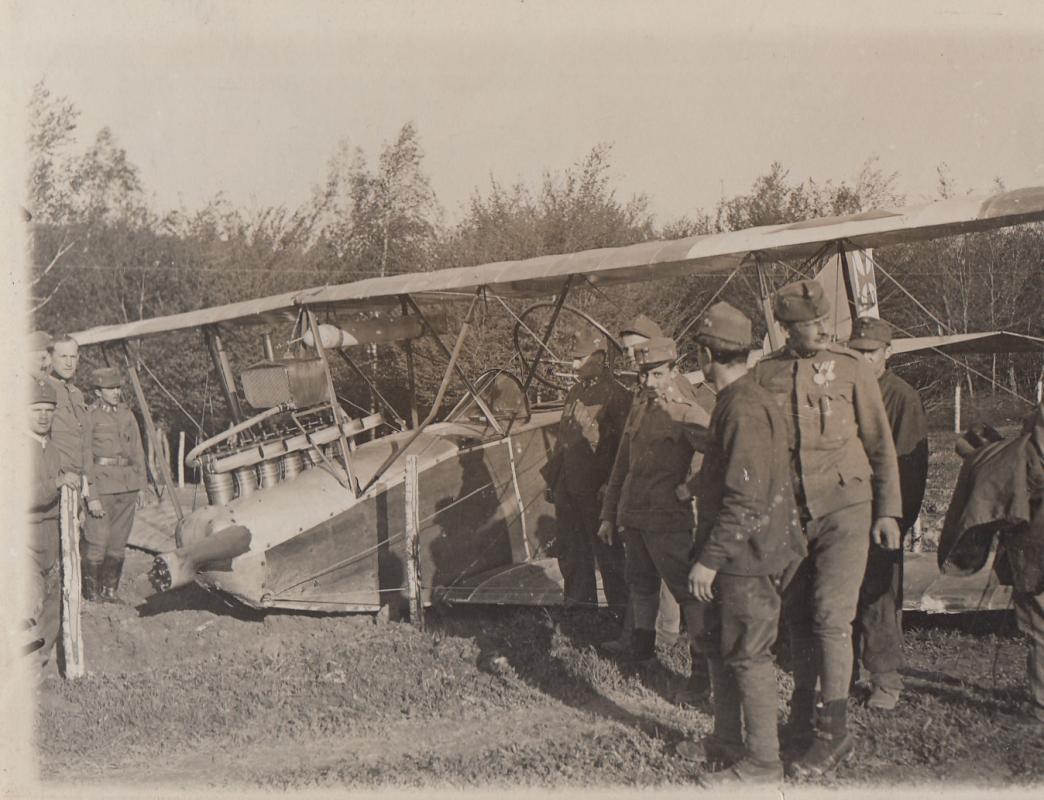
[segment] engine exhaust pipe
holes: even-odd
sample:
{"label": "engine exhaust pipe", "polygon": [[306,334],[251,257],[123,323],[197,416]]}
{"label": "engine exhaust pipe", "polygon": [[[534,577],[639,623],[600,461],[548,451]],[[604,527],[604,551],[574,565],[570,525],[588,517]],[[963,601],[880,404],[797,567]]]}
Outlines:
{"label": "engine exhaust pipe", "polygon": [[249,551],[251,536],[250,529],[237,525],[224,528],[168,553],[157,555],[149,572],[150,583],[157,592],[162,592],[185,585],[193,581],[197,573],[206,569],[208,565],[218,562],[228,561]]}

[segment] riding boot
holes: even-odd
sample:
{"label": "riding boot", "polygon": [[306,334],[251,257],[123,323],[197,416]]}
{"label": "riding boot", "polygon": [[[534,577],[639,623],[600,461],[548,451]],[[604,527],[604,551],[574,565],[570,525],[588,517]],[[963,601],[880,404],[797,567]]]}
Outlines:
{"label": "riding boot", "polygon": [[689,707],[694,707],[708,700],[711,694],[711,675],[707,656],[697,649],[696,645],[690,644],[691,668],[686,687],[675,695],[674,702],[678,705]]}
{"label": "riding boot", "polygon": [[632,630],[630,651],[625,660],[633,665],[641,667],[652,665],[656,659],[656,652],[655,648],[656,634],[655,630],[637,629]]}
{"label": "riding boot", "polygon": [[83,599],[87,601],[96,601],[98,598],[99,586],[99,576],[102,564],[99,562],[93,562],[84,560],[82,563],[81,586]]}
{"label": "riding boot", "polygon": [[781,746],[786,756],[797,756],[804,753],[812,743],[815,732],[814,723],[816,700],[816,693],[814,689],[807,689],[799,688],[794,690],[790,702],[790,711],[787,723],[782,728],[780,735]]}
{"label": "riding boot", "polygon": [[99,596],[103,602],[116,603],[122,602],[117,595],[124,559],[107,555],[102,563],[100,580],[101,586]]}
{"label": "riding boot", "polygon": [[621,632],[617,639],[606,641],[599,644],[598,648],[605,653],[614,656],[624,656],[630,651],[634,617],[633,607],[630,601],[627,602]]}
{"label": "riding boot", "polygon": [[808,778],[821,776],[831,771],[854,751],[854,743],[847,730],[847,698],[822,703],[817,710],[815,738],[811,746],[792,766],[794,776],[800,778]]}

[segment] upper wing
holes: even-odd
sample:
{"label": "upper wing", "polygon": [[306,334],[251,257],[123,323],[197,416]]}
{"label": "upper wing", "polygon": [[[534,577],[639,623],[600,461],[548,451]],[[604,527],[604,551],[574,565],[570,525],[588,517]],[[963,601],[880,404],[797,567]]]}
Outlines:
{"label": "upper wing", "polygon": [[809,257],[830,241],[842,241],[853,248],[867,248],[985,230],[1044,219],[1044,187],[1032,187],[981,198],[959,198],[894,210],[880,209],[843,217],[821,218],[790,224],[757,227],[745,230],[518,260],[377,278],[305,290],[130,323],[93,328],[73,335],[82,344],[105,342],[228,321],[248,322],[291,313],[302,306],[355,310],[396,305],[404,293],[428,302],[451,299],[485,286],[501,296],[534,297],[558,292],[567,276],[579,275],[598,285],[731,271],[755,253],[767,259]]}

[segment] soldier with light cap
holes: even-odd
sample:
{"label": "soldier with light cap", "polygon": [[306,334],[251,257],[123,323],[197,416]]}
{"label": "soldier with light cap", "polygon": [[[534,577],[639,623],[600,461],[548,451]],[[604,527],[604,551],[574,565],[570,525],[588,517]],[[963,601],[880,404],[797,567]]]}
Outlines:
{"label": "soldier with light cap", "polygon": [[710,661],[714,703],[714,729],[702,740],[682,742],[677,751],[684,758],[723,764],[727,769],[702,776],[701,783],[712,786],[739,783],[781,782],[783,775],[777,731],[777,689],[771,649],[777,636],[784,588],[805,551],[791,483],[786,423],[773,395],[757,384],[748,372],[747,359],[752,343],[752,325],[746,315],[723,301],[711,306],[695,326],[698,362],[718,393],[708,432],[701,472],[679,488],[680,497],[696,491],[700,510],[692,565],[688,577],[691,594],[708,605],[702,649]]}
{"label": "soldier with light cap", "polygon": [[[865,704],[870,708],[888,710],[897,706],[903,684],[899,669],[903,665],[902,644],[902,611],[903,547],[902,538],[897,549],[884,548],[870,541],[866,571],[862,583],[855,629],[855,674],[861,666],[869,673],[869,692]],[[897,455],[902,504],[899,535],[904,538],[918,517],[926,488],[928,468],[928,424],[923,405],[916,390],[886,366],[892,351],[892,328],[885,320],[863,316],[854,321],[848,347],[862,354],[877,378]]]}
{"label": "soldier with light cap", "polygon": [[[690,639],[695,646],[703,630],[703,608],[688,589],[689,558],[692,552],[694,520],[691,502],[678,496],[677,489],[694,472],[694,462],[703,445],[705,433],[705,413],[694,400],[679,392],[676,344],[669,338],[653,338],[634,349],[643,390],[632,406],[602,504],[599,536],[608,544],[619,534],[625,544],[627,580],[631,595],[634,628],[631,639],[631,656],[636,662],[652,663],[655,659],[655,626],[661,580],[665,582],[683,612]],[[706,663],[700,658],[693,661],[697,668]]]}
{"label": "soldier with light cap", "polygon": [[118,369],[106,367],[93,370],[92,377],[96,398],[88,410],[91,455],[88,473],[90,496],[88,500],[88,518],[85,532],[86,548],[83,566],[83,594],[86,599],[119,602],[117,594],[124,562],[124,550],[132,527],[139,491],[146,486],[145,457],[137,421],[128,407],[122,403],[122,378]]}
{"label": "soldier with light cap", "polygon": [[607,343],[604,336],[579,337],[573,344],[573,365],[578,378],[567,394],[553,453],[543,471],[548,488],[548,496],[555,506],[557,527],[556,552],[564,583],[564,599],[567,606],[597,603],[595,567],[600,571],[607,602],[611,608],[623,614],[628,602],[623,566],[623,550],[619,543],[605,544],[597,536],[601,495],[610,473],[631,402],[631,395],[614,377],[607,363]]}
{"label": "soldier with light cap", "polygon": [[44,379],[48,377],[51,366],[51,355],[50,350],[52,343],[52,337],[47,332],[38,330],[31,333],[28,338],[29,360],[29,372],[32,377]]}
{"label": "soldier with light cap", "polygon": [[[805,280],[781,288],[773,298],[773,311],[788,333],[786,347],[762,359],[753,370],[756,382],[773,394],[786,420],[793,488],[809,553],[799,566],[785,601],[784,613],[791,639],[794,686],[786,738],[800,754],[791,767],[798,776],[818,776],[834,768],[855,747],[848,730],[847,706],[853,663],[852,628],[867,557],[867,532],[880,547],[893,550],[899,546],[902,510],[895,450],[881,394],[871,369],[856,352],[832,343],[827,321],[830,305],[819,282]],[[821,702],[816,704],[816,683],[820,684]]]}

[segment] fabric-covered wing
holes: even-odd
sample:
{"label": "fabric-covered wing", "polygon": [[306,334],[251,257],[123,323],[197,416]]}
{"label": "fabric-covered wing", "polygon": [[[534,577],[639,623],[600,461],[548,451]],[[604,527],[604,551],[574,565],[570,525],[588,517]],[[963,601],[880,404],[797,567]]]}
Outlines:
{"label": "fabric-covered wing", "polygon": [[1044,351],[1044,338],[1003,331],[995,331],[926,337],[917,337],[897,339],[892,340],[893,353],[903,353],[930,349],[949,354],[1023,352]]}
{"label": "fabric-covered wing", "polygon": [[402,295],[409,294],[422,303],[454,300],[483,286],[504,297],[538,297],[558,292],[567,276],[580,275],[596,286],[698,274],[729,272],[756,254],[768,260],[812,256],[827,242],[842,241],[854,248],[866,248],[992,229],[1027,222],[1044,220],[1044,186],[1006,192],[986,198],[961,198],[894,210],[880,209],[844,217],[821,218],[790,224],[758,227],[738,231],[546,256],[474,266],[367,279],[344,284],[309,289],[124,324],[98,327],[74,334],[81,344],[99,343],[224,322],[248,323],[294,313],[301,306],[347,311],[397,306]]}

